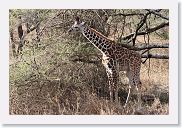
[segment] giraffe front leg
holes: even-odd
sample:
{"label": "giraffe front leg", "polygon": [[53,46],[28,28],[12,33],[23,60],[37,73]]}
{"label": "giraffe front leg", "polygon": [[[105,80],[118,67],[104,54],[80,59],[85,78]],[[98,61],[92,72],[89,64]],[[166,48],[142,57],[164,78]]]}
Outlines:
{"label": "giraffe front leg", "polygon": [[113,102],[114,101],[113,96],[113,77],[111,72],[107,70],[106,70],[108,78],[109,88],[110,101]]}
{"label": "giraffe front leg", "polygon": [[111,59],[109,59],[105,57],[106,58],[102,57],[104,58],[102,61],[103,64],[106,69],[106,71],[108,78],[109,86],[110,100],[112,103],[115,99],[116,102],[118,102],[118,92],[117,81],[118,75],[116,70],[115,69],[116,66],[115,65],[113,59],[109,58]]}
{"label": "giraffe front leg", "polygon": [[108,71],[107,69],[107,74],[109,82],[109,85],[110,99],[112,103],[115,99],[115,102],[118,103],[118,92],[117,79],[117,75],[115,71],[113,70]]}

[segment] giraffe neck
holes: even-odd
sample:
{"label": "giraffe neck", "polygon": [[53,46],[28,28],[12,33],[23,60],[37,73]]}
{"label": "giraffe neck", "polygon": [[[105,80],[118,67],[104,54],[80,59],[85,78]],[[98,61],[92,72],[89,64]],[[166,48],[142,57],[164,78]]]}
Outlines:
{"label": "giraffe neck", "polygon": [[95,30],[91,28],[86,26],[82,31],[82,33],[92,44],[104,54],[108,54],[108,49],[111,48],[112,45],[111,40],[110,40],[106,37],[100,33]]}

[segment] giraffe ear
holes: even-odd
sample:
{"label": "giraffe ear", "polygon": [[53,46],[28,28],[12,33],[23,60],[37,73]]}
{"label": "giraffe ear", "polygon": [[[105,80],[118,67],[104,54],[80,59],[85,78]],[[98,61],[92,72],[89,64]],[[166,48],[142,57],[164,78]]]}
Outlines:
{"label": "giraffe ear", "polygon": [[80,22],[80,18],[77,16],[76,18],[75,16],[75,20],[78,24]]}
{"label": "giraffe ear", "polygon": [[87,22],[83,22],[80,24],[85,25],[87,24]]}

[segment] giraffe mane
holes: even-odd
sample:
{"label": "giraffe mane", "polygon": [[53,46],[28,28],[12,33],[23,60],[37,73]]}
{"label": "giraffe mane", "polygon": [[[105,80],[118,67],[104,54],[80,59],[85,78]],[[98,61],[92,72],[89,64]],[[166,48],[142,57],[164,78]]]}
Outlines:
{"label": "giraffe mane", "polygon": [[114,40],[111,39],[105,36],[101,33],[94,29],[90,27],[90,30],[94,32],[98,35],[104,38],[108,41],[112,43],[114,43]]}

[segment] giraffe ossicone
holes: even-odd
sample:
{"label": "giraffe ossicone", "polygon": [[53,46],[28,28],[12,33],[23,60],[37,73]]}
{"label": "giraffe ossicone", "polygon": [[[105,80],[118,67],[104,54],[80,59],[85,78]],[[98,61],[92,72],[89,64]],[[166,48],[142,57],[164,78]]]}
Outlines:
{"label": "giraffe ossicone", "polygon": [[128,77],[129,81],[129,88],[128,95],[126,99],[124,107],[125,106],[126,106],[129,100],[131,91],[136,88],[138,88],[138,105],[139,107],[141,103],[141,99],[140,84],[141,84],[140,79],[141,58],[141,56],[138,52],[125,48],[111,40],[99,32],[92,28],[88,26],[85,22],[81,22],[79,18],[77,17],[74,24],[73,25],[68,31],[69,32],[73,31],[80,32],[103,54],[102,63],[106,69],[107,77],[108,75],[109,86],[110,96],[110,100],[118,102],[118,83],[119,71],[126,71],[126,76]]}

